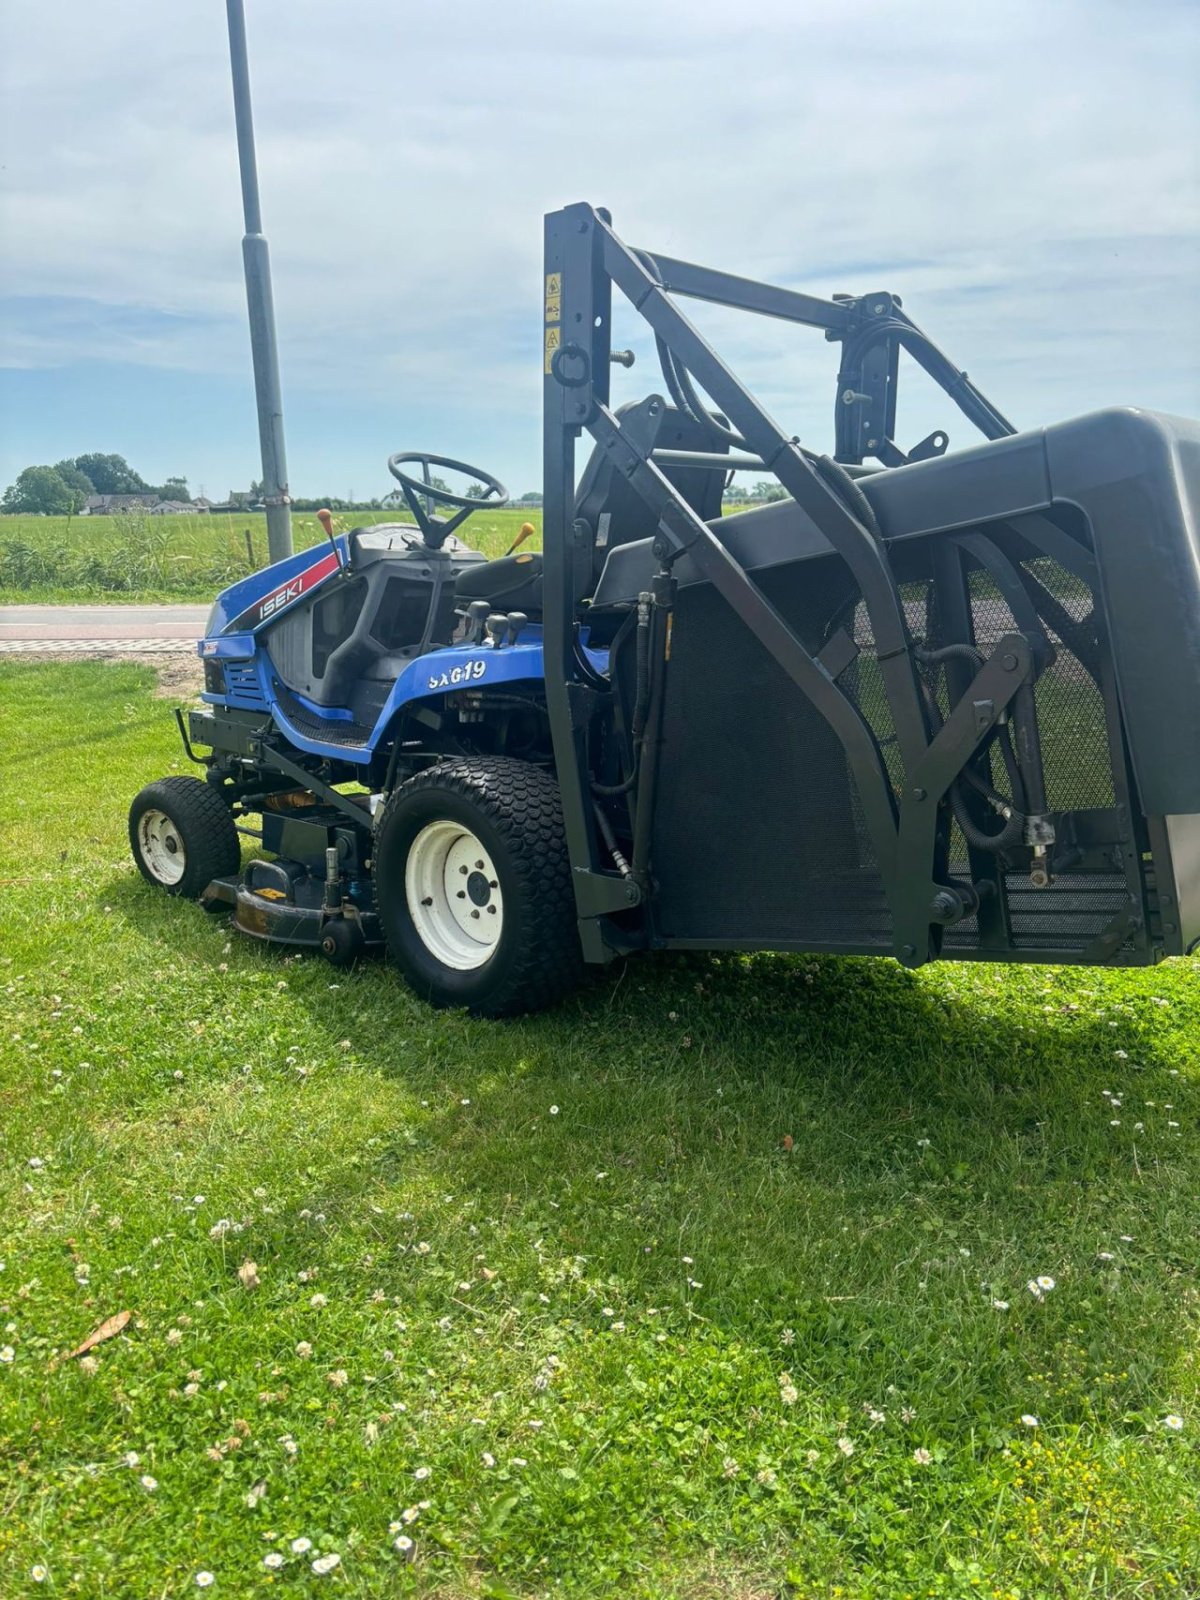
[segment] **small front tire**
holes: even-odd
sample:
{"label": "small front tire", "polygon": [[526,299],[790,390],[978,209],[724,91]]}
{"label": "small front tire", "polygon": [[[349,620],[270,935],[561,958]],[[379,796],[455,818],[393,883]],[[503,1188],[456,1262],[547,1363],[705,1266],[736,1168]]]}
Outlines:
{"label": "small front tire", "polygon": [[172,895],[196,899],[214,878],[235,873],[240,865],[240,839],[227,804],[210,785],[190,777],[169,777],[145,786],[134,799],[129,814],[129,838],[134,859],[145,880]]}
{"label": "small front tire", "polygon": [[361,956],[365,947],[364,936],[357,922],[343,916],[332,918],[323,927],[320,949],[328,962],[336,968],[345,969],[351,968]]}
{"label": "small front tire", "polygon": [[557,1002],[579,982],[583,966],[559,790],[552,776],[524,761],[498,758],[442,762],[402,784],[389,798],[376,834],[372,872],[376,908],[390,952],[416,993],[438,1007],[465,1007],[478,1016],[499,1017],[541,1010]]}

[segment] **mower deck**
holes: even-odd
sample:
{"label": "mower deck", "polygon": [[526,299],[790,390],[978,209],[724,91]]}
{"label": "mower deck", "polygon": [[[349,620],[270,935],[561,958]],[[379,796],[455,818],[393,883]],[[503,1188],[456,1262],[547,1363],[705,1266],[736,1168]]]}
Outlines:
{"label": "mower deck", "polygon": [[[230,908],[232,926],[242,933],[263,941],[310,949],[336,959],[345,944],[357,955],[382,947],[383,937],[376,914],[347,901],[334,908],[326,905],[325,883],[295,863],[283,861],[251,862],[243,875],[215,878],[204,891],[200,901],[207,911]],[[264,881],[264,869],[271,869],[270,881]]]}

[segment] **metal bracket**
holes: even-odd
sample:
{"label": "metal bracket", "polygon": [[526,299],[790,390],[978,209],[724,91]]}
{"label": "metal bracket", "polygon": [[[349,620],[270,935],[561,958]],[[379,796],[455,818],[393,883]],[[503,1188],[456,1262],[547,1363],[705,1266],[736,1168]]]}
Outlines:
{"label": "metal bracket", "polygon": [[896,875],[893,883],[894,955],[906,965],[917,966],[931,957],[931,907],[941,886],[931,881],[928,870],[935,856],[940,801],[1032,672],[1034,658],[1029,642],[1020,634],[1003,635],[990,656],[913,769],[901,803]]}
{"label": "metal bracket", "polygon": [[577,868],[573,875],[577,911],[580,919],[592,919],[630,909],[642,902],[642,892],[634,879]]}

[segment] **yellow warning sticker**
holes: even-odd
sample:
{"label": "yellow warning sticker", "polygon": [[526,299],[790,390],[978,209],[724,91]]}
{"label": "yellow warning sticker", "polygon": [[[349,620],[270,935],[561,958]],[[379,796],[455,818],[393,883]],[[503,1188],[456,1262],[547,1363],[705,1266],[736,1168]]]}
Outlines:
{"label": "yellow warning sticker", "polygon": [[561,322],[561,274],[557,273],[546,274],[545,283],[545,320],[547,324]]}
{"label": "yellow warning sticker", "polygon": [[546,326],[544,340],[544,375],[550,375],[552,370],[552,362],[555,351],[559,348],[561,340],[561,329],[556,326]]}

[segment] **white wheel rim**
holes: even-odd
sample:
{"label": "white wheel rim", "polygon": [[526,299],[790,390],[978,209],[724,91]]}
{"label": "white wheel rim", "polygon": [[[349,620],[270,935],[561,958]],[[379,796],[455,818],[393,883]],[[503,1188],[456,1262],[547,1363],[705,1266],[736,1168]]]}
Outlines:
{"label": "white wheel rim", "polygon": [[182,878],[186,869],[186,852],[180,831],[177,826],[164,811],[151,809],[143,813],[138,822],[138,840],[143,861],[154,878],[165,885],[176,885]]}
{"label": "white wheel rim", "polygon": [[408,910],[420,940],[435,959],[453,970],[468,971],[481,967],[492,955],[502,934],[504,911],[498,876],[489,854],[472,831],[458,823],[443,819],[426,825],[411,843],[406,863],[405,887]]}

